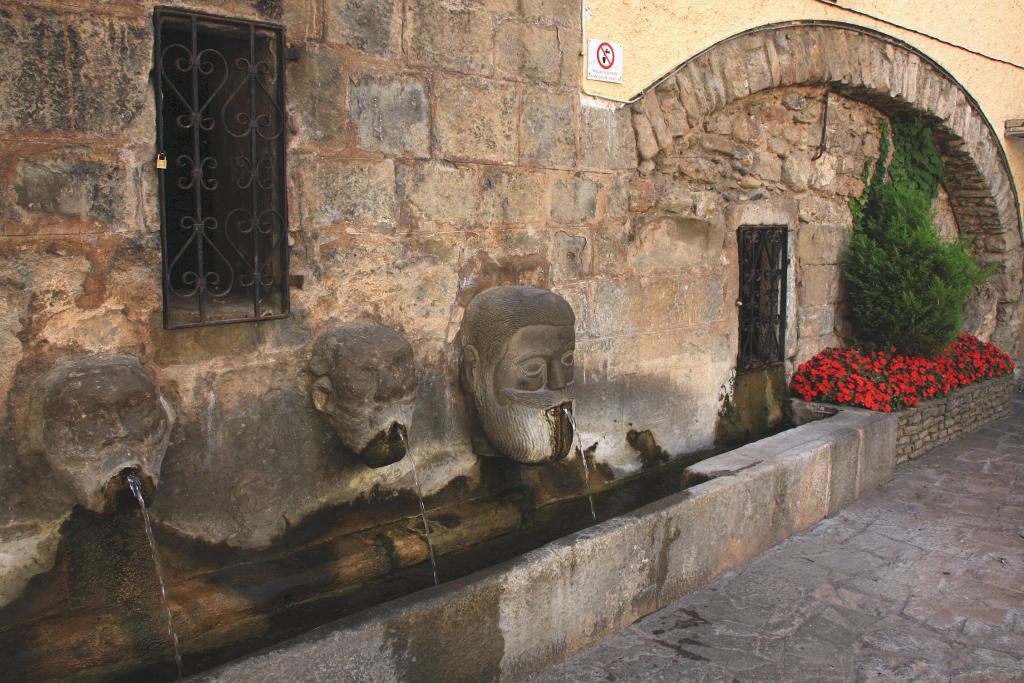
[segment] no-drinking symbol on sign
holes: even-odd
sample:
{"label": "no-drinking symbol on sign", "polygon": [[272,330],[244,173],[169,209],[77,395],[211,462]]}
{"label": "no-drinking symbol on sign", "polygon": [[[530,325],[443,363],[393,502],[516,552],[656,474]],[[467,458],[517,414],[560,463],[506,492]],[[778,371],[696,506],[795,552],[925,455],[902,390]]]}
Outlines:
{"label": "no-drinking symbol on sign", "polygon": [[620,44],[598,39],[589,39],[588,62],[588,79],[616,83],[622,83],[622,48]]}

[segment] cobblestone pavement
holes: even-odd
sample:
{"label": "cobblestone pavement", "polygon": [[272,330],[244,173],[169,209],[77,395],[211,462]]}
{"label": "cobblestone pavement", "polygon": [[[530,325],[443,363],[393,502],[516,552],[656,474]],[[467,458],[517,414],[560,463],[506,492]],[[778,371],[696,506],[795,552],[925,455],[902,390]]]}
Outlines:
{"label": "cobblestone pavement", "polygon": [[802,534],[793,537],[703,589],[609,637],[535,679],[535,683],[561,681],[853,681],[1024,681],[1024,401],[1016,395],[1011,416],[899,467],[893,482]]}

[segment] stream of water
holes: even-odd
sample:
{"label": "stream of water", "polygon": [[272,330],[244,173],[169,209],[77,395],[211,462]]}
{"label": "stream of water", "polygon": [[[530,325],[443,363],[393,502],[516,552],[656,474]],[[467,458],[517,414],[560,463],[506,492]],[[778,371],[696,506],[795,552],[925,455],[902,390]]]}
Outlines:
{"label": "stream of water", "polygon": [[146,532],[159,584],[162,602],[166,614],[167,624],[167,629],[171,639],[174,651],[174,657],[177,668],[177,680],[181,681],[183,674],[183,664],[180,649],[180,643],[173,624],[173,617],[168,596],[164,574],[146,505],[142,492],[142,485],[136,473],[129,470],[124,476],[142,514]]}
{"label": "stream of water", "polygon": [[419,504],[419,506],[433,574],[433,580],[435,585],[439,584],[436,558],[431,536],[430,524],[427,517],[423,498],[421,485],[416,466],[414,457],[409,449],[407,440],[404,431],[399,431],[399,435],[406,449],[406,454],[410,462],[414,480],[415,489]]}
{"label": "stream of water", "polygon": [[589,503],[592,518],[596,521],[597,518],[592,491],[590,483],[589,468],[587,461],[572,413],[567,406],[563,406],[562,409],[568,420],[572,431],[572,447],[579,457],[583,467],[585,488]]}

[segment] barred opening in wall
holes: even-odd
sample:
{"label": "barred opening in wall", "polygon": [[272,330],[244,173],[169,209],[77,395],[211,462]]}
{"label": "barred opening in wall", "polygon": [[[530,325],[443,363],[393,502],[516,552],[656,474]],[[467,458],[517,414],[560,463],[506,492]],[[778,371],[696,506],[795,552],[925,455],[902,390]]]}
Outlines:
{"label": "barred opening in wall", "polygon": [[289,310],[287,283],[287,202],[285,180],[286,119],[284,112],[283,30],[276,26],[161,8],[154,12],[158,159],[166,159],[166,169],[158,169],[162,235],[164,327],[172,328],[283,317]]}
{"label": "barred opening in wall", "polygon": [[741,226],[737,232],[740,277],[739,300],[739,347],[738,370],[745,370],[771,366],[782,362],[784,358],[786,323],[786,290],[788,262],[787,225]]}

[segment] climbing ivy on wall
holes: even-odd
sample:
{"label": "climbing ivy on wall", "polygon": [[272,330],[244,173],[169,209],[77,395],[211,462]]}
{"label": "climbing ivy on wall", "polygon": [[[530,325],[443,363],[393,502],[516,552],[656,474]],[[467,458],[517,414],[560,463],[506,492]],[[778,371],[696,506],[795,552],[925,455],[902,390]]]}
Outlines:
{"label": "climbing ivy on wall", "polygon": [[964,304],[975,286],[985,280],[991,272],[980,268],[968,251],[966,241],[943,243],[934,227],[931,204],[944,177],[943,165],[933,140],[931,127],[913,115],[903,114],[892,120],[892,161],[887,164],[889,153],[889,126],[883,121],[880,125],[881,137],[880,154],[872,169],[869,164],[864,170],[865,192],[850,204],[856,230],[840,259],[857,343],[871,349],[896,349],[900,354],[931,355],[948,345],[960,331]]}
{"label": "climbing ivy on wall", "polygon": [[886,166],[890,151],[889,128],[888,122],[884,119],[879,121],[880,137],[880,153],[873,165],[870,161],[866,161],[861,180],[865,187],[865,191],[861,195],[850,200],[850,207],[855,226],[859,226],[863,218],[864,210],[870,197],[877,190],[877,186],[883,182],[886,174]]}

